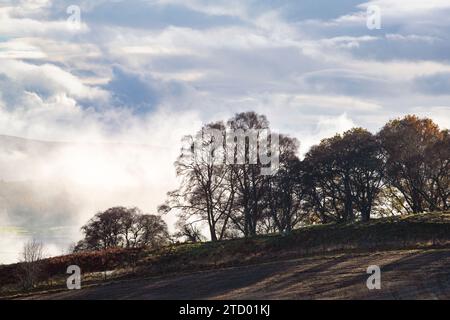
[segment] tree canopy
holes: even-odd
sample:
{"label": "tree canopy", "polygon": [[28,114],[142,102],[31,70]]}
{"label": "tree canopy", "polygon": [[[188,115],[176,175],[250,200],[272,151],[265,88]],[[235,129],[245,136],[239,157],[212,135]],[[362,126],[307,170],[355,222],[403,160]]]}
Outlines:
{"label": "tree canopy", "polygon": [[147,214],[143,214],[140,209],[136,208],[114,207],[102,212],[98,212],[94,217],[89,220],[87,224],[82,227],[84,237],[75,247],[74,251],[93,250],[99,250],[118,247],[128,248],[145,247],[157,247],[167,242],[169,237],[166,223],[159,216]]}

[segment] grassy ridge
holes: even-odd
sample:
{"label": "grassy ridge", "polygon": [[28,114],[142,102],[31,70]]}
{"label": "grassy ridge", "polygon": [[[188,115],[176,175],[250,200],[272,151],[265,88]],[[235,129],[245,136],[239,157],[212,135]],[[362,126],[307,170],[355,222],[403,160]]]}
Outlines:
{"label": "grassy ridge", "polygon": [[[109,278],[138,277],[180,272],[188,272],[271,261],[282,259],[332,252],[375,249],[380,250],[450,246],[450,212],[443,212],[377,219],[366,223],[334,224],[310,226],[295,230],[290,235],[268,235],[245,239],[237,239],[214,242],[186,244],[175,244],[157,250],[139,249],[112,249],[100,252],[86,252],[45,259],[42,263],[42,281],[41,288],[63,286],[67,266],[74,264],[81,266],[84,281],[90,277],[94,282],[102,281],[102,275],[91,276],[106,270],[116,270]],[[0,266],[0,293],[20,290],[15,285],[20,278],[20,264]]]}
{"label": "grassy ridge", "polygon": [[269,261],[280,258],[303,256],[338,251],[377,249],[381,250],[410,248],[437,247],[450,245],[450,213],[430,213],[411,216],[386,218],[374,220],[367,223],[334,224],[311,226],[295,230],[289,235],[278,235],[260,236],[248,239],[237,239],[212,243],[186,244],[172,247],[170,253],[166,252],[153,261],[153,271],[157,271],[156,267],[160,265],[164,267],[162,271],[171,272],[181,268],[190,270],[256,263],[260,261]]}

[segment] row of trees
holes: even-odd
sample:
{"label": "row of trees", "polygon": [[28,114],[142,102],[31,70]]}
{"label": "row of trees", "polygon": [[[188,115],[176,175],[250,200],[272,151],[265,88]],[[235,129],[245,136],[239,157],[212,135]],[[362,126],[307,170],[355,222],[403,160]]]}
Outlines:
{"label": "row of trees", "polygon": [[[280,133],[278,149],[279,168],[274,175],[261,175],[262,163],[259,155],[257,163],[218,163],[213,160],[219,152],[232,152],[231,158],[238,158],[238,152],[245,151],[245,159],[249,160],[249,154],[254,147],[250,142],[251,138],[245,139],[245,148],[225,149],[214,140],[218,138],[208,134],[210,128],[225,132],[239,130],[245,133],[254,130],[269,129],[269,123],[264,115],[248,112],[237,114],[226,122],[218,122],[205,125],[196,135],[186,137],[192,156],[186,156],[185,148],[175,163],[177,175],[181,180],[179,188],[168,193],[168,200],[158,208],[162,213],[177,212],[180,219],[178,223],[179,235],[184,235],[190,242],[202,239],[199,224],[206,224],[212,241],[241,236],[248,237],[263,233],[278,232],[288,232],[299,226],[317,223],[367,221],[373,217],[395,214],[416,213],[449,209],[450,183],[449,175],[450,149],[450,139],[448,130],[441,130],[429,119],[422,119],[412,116],[390,121],[375,135],[362,128],[355,128],[344,133],[321,141],[319,145],[313,146],[301,161],[298,157],[298,140]],[[257,149],[262,147],[269,142],[258,142]]]}
{"label": "row of trees", "polygon": [[[178,213],[177,232],[174,236],[194,242],[204,240],[203,225],[207,226],[210,239],[214,241],[229,238],[276,232],[288,233],[299,226],[319,223],[363,221],[387,215],[449,210],[450,184],[449,172],[450,152],[450,139],[448,130],[441,130],[429,119],[422,119],[412,116],[390,121],[375,135],[362,128],[354,128],[342,134],[322,140],[320,144],[312,147],[301,161],[298,157],[298,141],[294,138],[277,133],[277,139],[269,138],[260,133],[269,129],[269,123],[264,115],[248,112],[237,114],[226,122],[216,122],[205,125],[196,135],[186,136],[187,150],[183,149],[175,164],[177,174],[180,178],[180,187],[168,193],[168,200],[158,208],[162,214],[174,211]],[[99,250],[115,247],[133,248],[140,247],[157,247],[169,241],[167,226],[160,216],[144,214],[137,208],[114,207],[96,214],[82,229],[85,237],[75,247],[74,251]],[[261,175],[263,166],[261,150],[267,150],[273,160],[276,155],[278,168],[272,175]],[[244,133],[245,139],[234,136],[232,149],[225,146],[229,131]],[[245,163],[218,161],[219,154],[225,159],[243,158]],[[218,141],[217,132],[223,135]],[[256,154],[256,161],[250,160]]]}

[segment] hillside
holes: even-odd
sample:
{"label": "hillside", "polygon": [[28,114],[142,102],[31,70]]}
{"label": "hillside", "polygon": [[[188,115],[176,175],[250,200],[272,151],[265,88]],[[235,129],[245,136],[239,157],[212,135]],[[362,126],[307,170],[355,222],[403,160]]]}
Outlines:
{"label": "hillside", "polygon": [[[412,269],[422,265],[409,265],[409,256],[421,255],[432,258],[435,274],[447,272],[450,238],[450,213],[432,213],[401,217],[382,218],[366,223],[357,223],[337,225],[331,224],[301,228],[286,236],[278,235],[262,236],[249,239],[242,239],[192,244],[176,244],[157,250],[134,249],[130,250],[116,249],[105,252],[89,252],[64,256],[48,259],[44,262],[46,276],[37,290],[54,290],[63,289],[66,267],[71,264],[78,264],[83,272],[83,282],[85,286],[93,285],[107,281],[129,280],[131,278],[164,277],[170,274],[172,279],[176,274],[195,273],[205,275],[204,271],[213,270],[211,274],[232,272],[222,270],[250,270],[244,268],[266,268],[262,265],[273,265],[278,276],[283,277],[287,267],[293,263],[297,266],[313,263],[312,269],[328,270],[328,266],[348,263],[347,271],[359,273],[379,256],[381,262],[402,260],[403,268]],[[19,264],[0,266],[0,280],[4,296],[16,293],[14,283],[20,277]],[[359,276],[366,277],[364,272]],[[255,281],[255,285],[263,280]],[[335,286],[340,287],[339,281]]]}
{"label": "hillside", "polygon": [[[242,299],[246,300],[259,299],[450,299],[450,249],[420,249],[418,250],[399,250],[372,252],[328,254],[235,267],[173,275],[154,276],[124,281],[112,281],[104,285],[85,286],[80,290],[63,290],[20,297],[26,299],[195,299]],[[381,267],[381,290],[368,290],[366,286],[368,275],[366,271],[367,267],[374,264]]]}

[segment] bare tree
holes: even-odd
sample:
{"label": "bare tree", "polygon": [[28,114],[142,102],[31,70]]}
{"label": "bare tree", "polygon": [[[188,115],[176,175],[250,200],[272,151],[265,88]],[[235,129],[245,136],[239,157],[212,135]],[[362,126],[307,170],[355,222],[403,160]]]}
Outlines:
{"label": "bare tree", "polygon": [[221,138],[211,134],[212,129],[219,132],[223,141],[225,133],[224,123],[219,122],[206,125],[194,136],[190,135],[183,138],[190,150],[183,150],[175,164],[177,176],[181,177],[181,183],[179,188],[168,193],[168,200],[158,208],[160,212],[167,213],[175,209],[180,211],[180,218],[186,222],[194,218],[206,222],[208,226],[211,241],[220,240],[224,238],[233,206],[235,194],[233,182],[233,173],[230,166],[226,165],[223,161],[218,161],[220,154],[224,152],[224,145],[219,143],[215,139]]}
{"label": "bare tree", "polygon": [[[250,153],[256,154],[256,149],[260,147],[259,143],[250,143],[251,136],[247,136],[242,142],[245,147],[239,148],[237,140],[234,152],[234,159],[240,158],[245,159],[244,164],[233,164],[231,165],[236,193],[236,204],[235,209],[230,217],[235,227],[241,231],[245,237],[250,237],[256,235],[258,228],[258,224],[264,217],[264,210],[265,204],[263,200],[268,181],[267,176],[261,174],[261,170],[262,166],[260,160],[253,164],[250,160]],[[246,135],[253,131],[257,131],[257,136],[253,138],[259,141],[259,130],[269,130],[269,122],[265,116],[252,112],[244,112],[237,114],[227,122],[229,129],[234,132],[239,131]]]}
{"label": "bare tree", "polygon": [[21,265],[23,273],[23,276],[21,280],[23,288],[27,290],[32,289],[36,284],[39,279],[40,275],[42,271],[42,260],[44,256],[44,247],[42,242],[33,239],[24,244],[22,255],[22,263]]}

